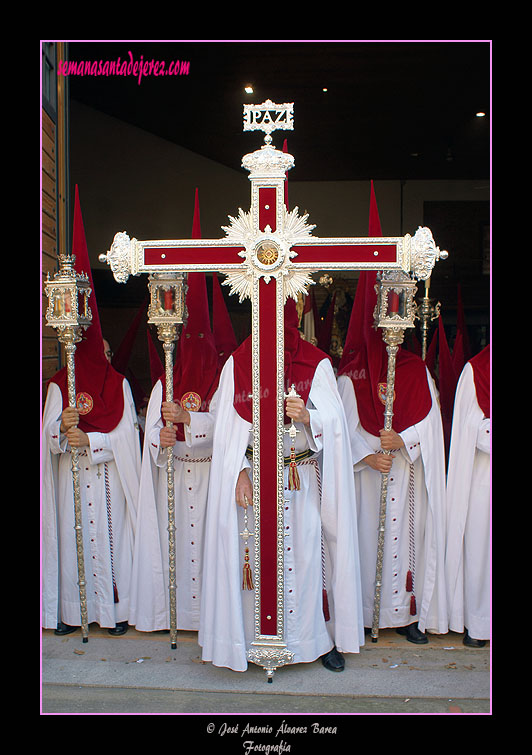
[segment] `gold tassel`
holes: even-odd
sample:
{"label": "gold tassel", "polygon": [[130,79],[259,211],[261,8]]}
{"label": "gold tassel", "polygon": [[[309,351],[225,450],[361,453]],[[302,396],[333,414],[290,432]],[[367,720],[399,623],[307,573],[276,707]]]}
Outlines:
{"label": "gold tassel", "polygon": [[245,550],[245,561],[243,569],[243,578],[242,589],[250,590],[254,589],[251,569],[249,563],[249,550],[247,547]]}
{"label": "gold tassel", "polygon": [[292,449],[291,460],[289,464],[289,468],[288,483],[289,490],[300,490],[300,480],[295,459],[295,455]]}

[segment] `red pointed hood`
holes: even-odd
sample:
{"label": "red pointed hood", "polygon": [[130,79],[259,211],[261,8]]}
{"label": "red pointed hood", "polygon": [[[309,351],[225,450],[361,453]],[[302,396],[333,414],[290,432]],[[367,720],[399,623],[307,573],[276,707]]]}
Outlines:
{"label": "red pointed hood", "polygon": [[461,330],[457,330],[456,336],[452,352],[452,362],[456,375],[460,375],[461,372],[466,362],[465,355],[463,334]]}
{"label": "red pointed hood", "polygon": [[453,365],[451,354],[445,332],[442,319],[440,314],[438,322],[438,384],[443,428],[446,451],[449,449],[455,393],[458,380],[458,376]]}
{"label": "red pointed hood", "polygon": [[[186,304],[188,315],[186,324],[183,328],[175,349],[173,379],[173,398],[175,402],[180,401],[185,409],[196,411],[206,411],[218,384],[219,374],[218,358],[210,322],[205,272],[192,272],[187,275],[187,285]],[[196,188],[195,205],[192,238],[201,238],[198,192]],[[163,397],[166,391],[165,378],[163,374]],[[178,438],[183,440],[178,429]]]}
{"label": "red pointed hood", "polygon": [[486,418],[490,418],[490,367],[491,363],[490,356],[490,345],[488,344],[481,352],[469,360],[473,370],[474,380],[477,398],[478,403]]}
{"label": "red pointed hood", "polygon": [[227,359],[237,348],[238,344],[224,298],[220,283],[216,272],[213,272],[212,280],[213,282],[213,291],[212,295],[213,305],[213,333],[220,366],[220,370]]}
{"label": "red pointed hood", "polygon": [[118,372],[126,377],[131,389],[137,411],[142,407],[146,399],[146,393],[144,389],[131,368],[130,364],[131,356],[141,322],[145,319],[148,298],[147,295],[125,334],[120,344],[113,355],[111,363],[113,367]]}
{"label": "red pointed hood", "polygon": [[320,349],[329,354],[330,345],[331,341],[335,307],[336,291],[331,298],[325,319],[323,321],[320,326],[317,338],[318,342],[317,344]]}
{"label": "red pointed hood", "polygon": [[[348,375],[353,382],[361,424],[371,434],[377,436],[384,425],[384,404],[386,388],[388,356],[380,329],[374,327],[374,310],[377,303],[377,295],[375,288],[377,281],[377,271],[362,271],[359,279],[338,375]],[[426,378],[425,365],[419,356],[400,348],[396,360],[394,413],[392,425],[395,431],[400,432],[424,418],[430,410],[432,402]],[[369,237],[382,236],[379,216],[373,186],[371,181]]]}
{"label": "red pointed hood", "polygon": [[112,366],[121,374],[125,375],[128,368],[131,355],[140,325],[145,318],[148,298],[146,297],[130,325],[119,346],[114,353],[112,360]]}
{"label": "red pointed hood", "polygon": [[438,330],[437,327],[433,334],[431,341],[427,350],[425,359],[425,363],[437,385],[438,383],[437,378],[436,365],[436,361],[438,342]]}
{"label": "red pointed hood", "polygon": [[458,282],[457,295],[457,331],[462,335],[463,363],[461,369],[471,357],[471,349],[468,330],[466,322],[462,296],[461,286]]}
{"label": "red pointed hood", "polygon": [[[75,268],[78,273],[86,273],[89,279],[92,291],[89,300],[89,305],[92,315],[92,323],[84,333],[83,339],[77,346],[75,354],[75,377],[77,404],[80,415],[79,428],[85,432],[109,432],[117,426],[123,416],[123,377],[109,363],[104,353],[104,345],[86,241],[77,185],[76,184],[73,228],[72,253],[75,257]],[[50,380],[60,387],[63,398],[63,408],[68,407],[67,371],[65,366]]]}
{"label": "red pointed hood", "polygon": [[147,336],[149,357],[151,382],[152,388],[158,380],[162,378],[164,371],[164,367],[153,339],[153,334],[149,327],[147,327]]}

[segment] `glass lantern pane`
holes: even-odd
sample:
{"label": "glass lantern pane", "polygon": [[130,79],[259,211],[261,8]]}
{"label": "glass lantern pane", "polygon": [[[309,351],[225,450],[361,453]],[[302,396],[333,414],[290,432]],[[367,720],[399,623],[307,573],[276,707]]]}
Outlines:
{"label": "glass lantern pane", "polygon": [[399,307],[399,296],[393,289],[389,289],[387,296],[387,315],[390,316],[398,313]]}
{"label": "glass lantern pane", "polygon": [[163,307],[165,311],[170,312],[174,311],[174,291],[171,287],[163,291],[164,294],[163,301],[164,302]]}
{"label": "glass lantern pane", "polygon": [[56,289],[54,292],[54,316],[57,317],[66,316],[70,315],[72,306],[71,294],[69,290],[63,289]]}

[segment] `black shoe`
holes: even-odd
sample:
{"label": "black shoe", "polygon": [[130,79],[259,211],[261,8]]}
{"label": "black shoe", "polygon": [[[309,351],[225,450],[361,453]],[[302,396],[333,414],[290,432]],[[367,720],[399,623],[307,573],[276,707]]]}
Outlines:
{"label": "black shoe", "polygon": [[113,636],[119,636],[123,635],[127,632],[128,628],[128,623],[129,622],[126,621],[117,623],[115,627],[108,629],[108,633]]}
{"label": "black shoe", "polygon": [[401,635],[406,636],[407,641],[416,644],[428,644],[428,639],[424,633],[419,630],[416,622],[407,626],[398,628],[396,630],[397,633]]}
{"label": "black shoe", "polygon": [[62,636],[67,635],[76,631],[79,627],[67,625],[60,621],[57,626],[57,627],[54,631],[54,635]]}
{"label": "black shoe", "polygon": [[474,639],[469,636],[467,629],[465,631],[465,635],[463,639],[463,645],[474,648],[481,648],[485,646],[486,642],[485,640]]}
{"label": "black shoe", "polygon": [[329,670],[337,672],[343,671],[345,666],[345,661],[343,657],[339,651],[334,646],[333,649],[326,654],[321,657],[322,662],[323,666]]}

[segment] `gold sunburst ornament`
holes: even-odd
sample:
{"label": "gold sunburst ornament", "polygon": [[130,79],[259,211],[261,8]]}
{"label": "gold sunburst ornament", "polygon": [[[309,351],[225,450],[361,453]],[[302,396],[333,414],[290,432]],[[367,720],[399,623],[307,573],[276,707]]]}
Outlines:
{"label": "gold sunburst ornament", "polygon": [[299,216],[297,206],[290,212],[284,207],[280,214],[279,228],[273,232],[268,225],[263,232],[255,230],[253,214],[240,210],[237,218],[229,216],[230,225],[223,228],[228,239],[246,248],[238,254],[245,259],[246,263],[241,270],[227,273],[222,285],[230,286],[230,294],[238,294],[240,301],[251,297],[254,276],[262,276],[267,283],[271,277],[283,277],[285,300],[290,296],[296,300],[299,293],[308,293],[308,287],[315,283],[308,272],[297,268],[290,262],[298,254],[290,248],[312,237],[312,230],[316,227],[307,223],[308,215]]}

